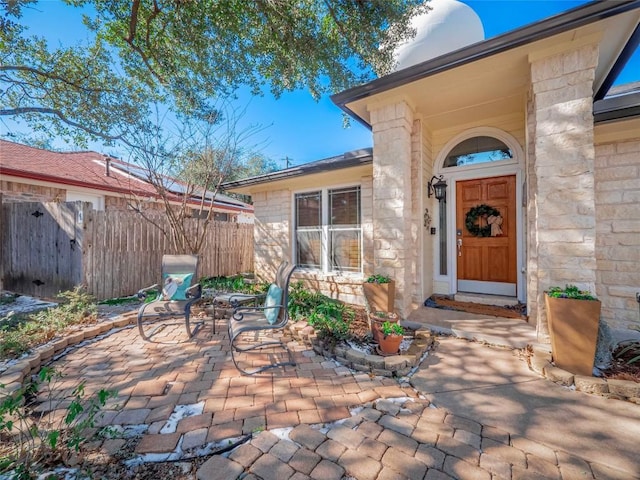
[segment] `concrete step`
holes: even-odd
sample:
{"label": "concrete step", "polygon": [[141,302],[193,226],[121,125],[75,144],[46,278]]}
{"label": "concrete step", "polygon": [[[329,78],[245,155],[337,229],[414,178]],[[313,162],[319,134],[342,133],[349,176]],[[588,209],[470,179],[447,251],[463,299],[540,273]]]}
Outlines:
{"label": "concrete step", "polygon": [[482,294],[459,292],[454,295],[454,299],[458,301],[497,306],[516,305],[519,303],[518,299],[515,297],[496,295]]}

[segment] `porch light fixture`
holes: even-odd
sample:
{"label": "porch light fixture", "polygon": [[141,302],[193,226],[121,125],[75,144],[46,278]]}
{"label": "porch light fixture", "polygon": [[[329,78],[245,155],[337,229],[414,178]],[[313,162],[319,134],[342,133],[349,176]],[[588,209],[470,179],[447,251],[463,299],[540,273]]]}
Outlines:
{"label": "porch light fixture", "polygon": [[[429,199],[433,194],[437,200],[441,202],[446,200],[446,192],[447,184],[444,180],[441,174],[438,178],[434,175],[428,183],[427,189],[428,197]],[[433,180],[437,180],[435,184]]]}

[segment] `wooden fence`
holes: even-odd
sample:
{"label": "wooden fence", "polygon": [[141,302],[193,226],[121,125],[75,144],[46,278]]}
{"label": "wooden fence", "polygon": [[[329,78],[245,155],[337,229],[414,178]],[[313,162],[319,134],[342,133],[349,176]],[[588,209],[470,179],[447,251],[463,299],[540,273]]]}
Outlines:
{"label": "wooden fence", "polygon": [[[25,294],[48,297],[79,284],[85,284],[89,293],[100,299],[131,295],[141,288],[161,281],[160,274],[162,254],[185,253],[173,251],[168,240],[159,229],[134,212],[122,211],[93,211],[89,203],[69,203],[7,203],[2,206],[0,236],[3,288]],[[224,222],[212,222],[208,229],[204,247],[200,253],[198,276],[228,276],[253,270],[253,225]],[[195,231],[198,221],[191,218],[187,227]],[[153,221],[167,224],[160,212]],[[43,215],[33,215],[37,210]]]}

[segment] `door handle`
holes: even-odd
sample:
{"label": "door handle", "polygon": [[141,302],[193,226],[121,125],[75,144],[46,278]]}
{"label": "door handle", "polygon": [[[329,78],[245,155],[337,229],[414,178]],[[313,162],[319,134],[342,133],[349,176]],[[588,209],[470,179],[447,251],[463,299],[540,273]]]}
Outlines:
{"label": "door handle", "polygon": [[461,256],[462,238],[458,238],[456,242],[457,244],[458,256]]}

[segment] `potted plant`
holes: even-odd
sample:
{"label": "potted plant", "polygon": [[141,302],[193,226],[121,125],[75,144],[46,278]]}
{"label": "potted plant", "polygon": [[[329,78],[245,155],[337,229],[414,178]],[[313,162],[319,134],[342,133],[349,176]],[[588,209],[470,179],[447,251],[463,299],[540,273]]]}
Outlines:
{"label": "potted plant", "polygon": [[393,355],[398,353],[400,345],[403,339],[403,335],[404,331],[401,325],[397,323],[391,323],[387,321],[382,324],[381,331],[382,335],[378,343],[380,351],[383,355]]}
{"label": "potted plant", "polygon": [[373,311],[369,314],[370,322],[370,327],[374,341],[379,343],[382,336],[382,327],[384,323],[395,324],[399,323],[399,318],[397,314],[392,312],[380,311]]}
{"label": "potted plant", "polygon": [[377,311],[390,312],[394,311],[395,295],[395,282],[387,276],[377,274],[369,276],[363,285],[364,294],[368,302],[370,311]]}
{"label": "potted plant", "polygon": [[558,287],[552,287],[545,294],[545,301],[552,348],[552,356],[556,366],[573,373],[588,376],[592,376],[597,341],[601,306],[601,302],[588,292],[580,290],[574,285],[566,285],[565,289]]}

